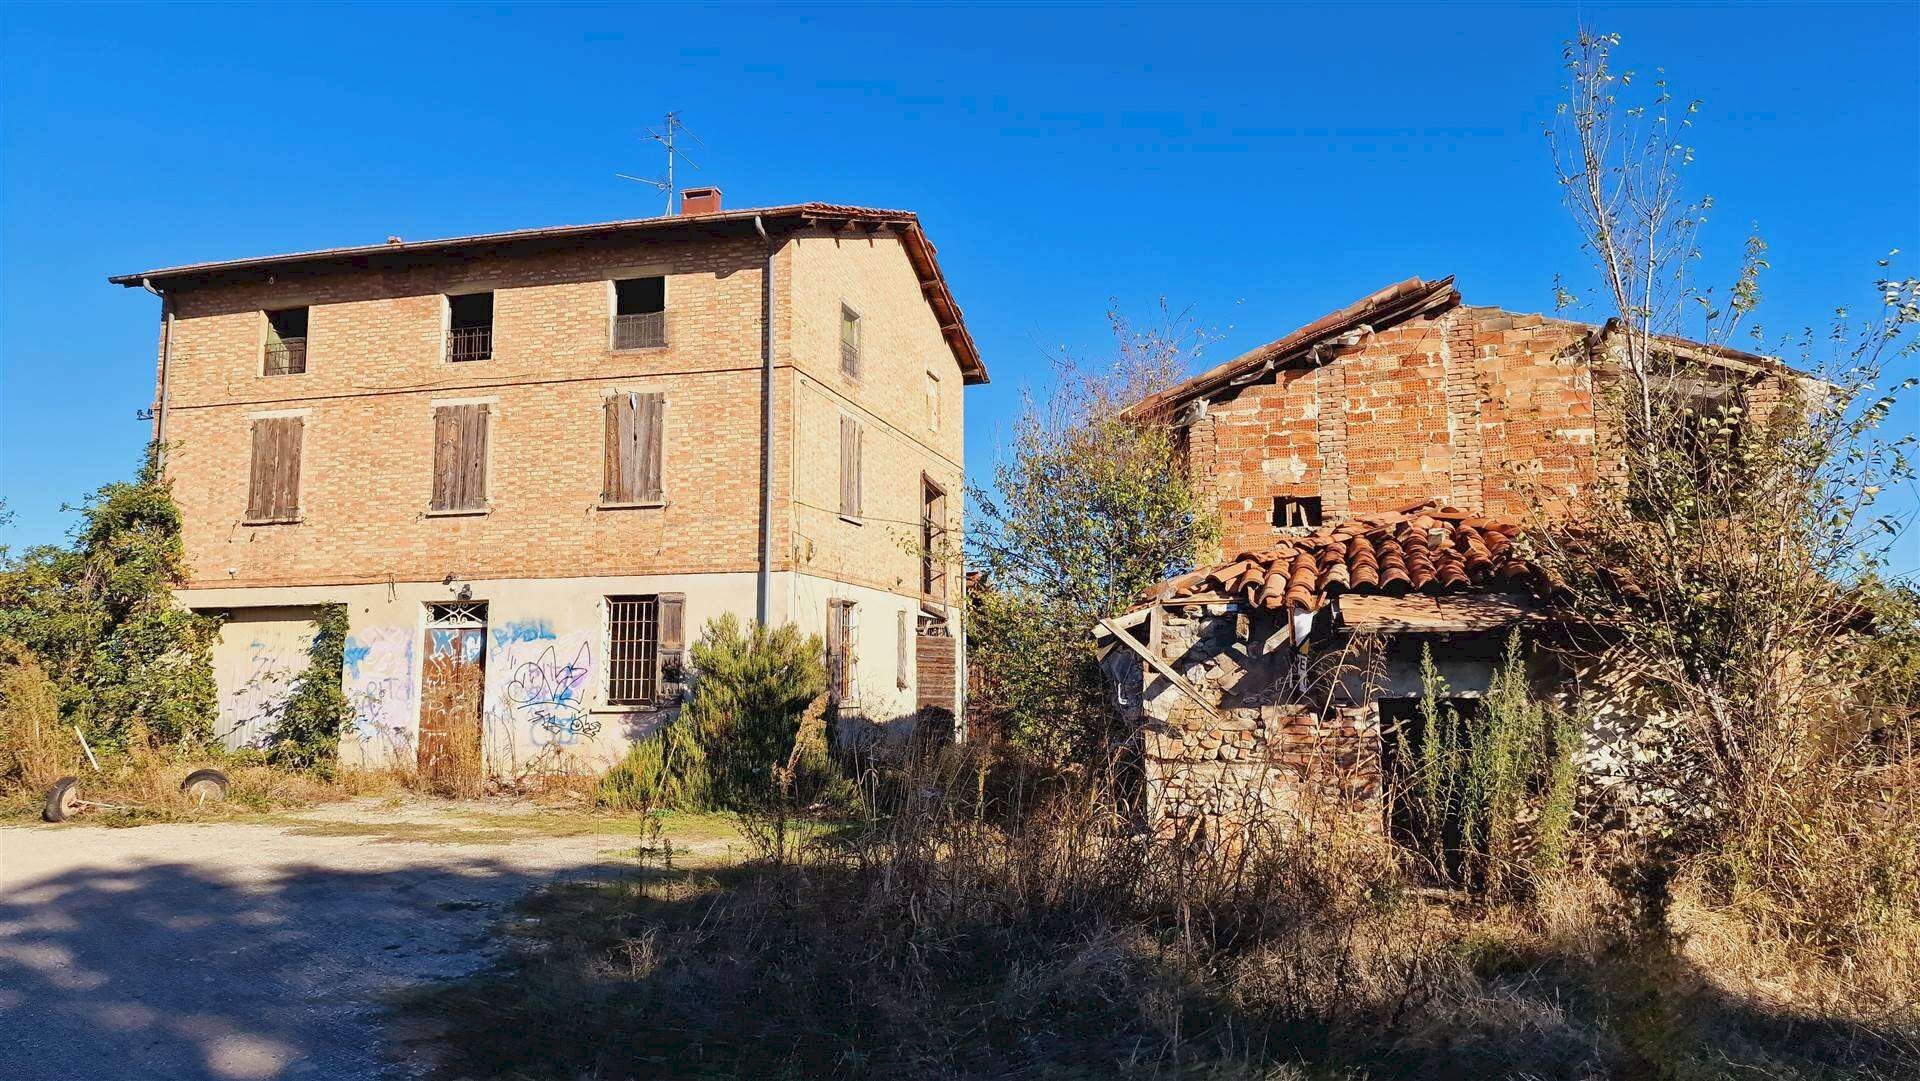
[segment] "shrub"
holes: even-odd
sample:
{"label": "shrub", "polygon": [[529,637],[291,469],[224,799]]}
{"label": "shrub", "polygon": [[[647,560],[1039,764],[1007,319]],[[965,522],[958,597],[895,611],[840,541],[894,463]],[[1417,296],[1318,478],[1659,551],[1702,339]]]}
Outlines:
{"label": "shrub", "polygon": [[315,636],[308,650],[308,665],[295,679],[281,711],[281,716],[268,744],[268,760],[276,766],[329,773],[337,761],[340,739],[353,714],[343,687],[344,651],[348,628],[348,611],[344,604],[325,605],[317,621]]}
{"label": "shrub", "polygon": [[1430,855],[1437,871],[1471,887],[1497,892],[1510,887],[1530,848],[1535,867],[1554,867],[1565,862],[1575,777],[1572,754],[1577,733],[1569,718],[1532,696],[1517,631],[1476,710],[1463,713],[1445,704],[1446,684],[1434,665],[1430,650],[1422,650],[1419,754],[1399,757],[1401,776],[1392,779],[1396,790],[1407,802],[1415,845]]}
{"label": "shrub", "polygon": [[626,809],[668,808],[694,810],[748,807],[772,796],[776,787],[776,769],[793,769],[793,783],[803,788],[826,783],[817,771],[830,768],[822,745],[811,754],[796,746],[804,713],[826,686],[821,644],[817,636],[805,636],[791,624],[771,630],[760,624],[746,626],[728,613],[709,622],[691,652],[695,676],[692,697],[677,718],[670,720],[656,737],[633,745],[625,759],[603,778],[598,797],[603,805]]}

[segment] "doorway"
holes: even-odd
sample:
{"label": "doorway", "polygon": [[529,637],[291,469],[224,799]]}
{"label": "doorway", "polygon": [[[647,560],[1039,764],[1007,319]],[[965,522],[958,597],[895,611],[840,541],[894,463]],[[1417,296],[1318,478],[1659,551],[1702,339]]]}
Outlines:
{"label": "doorway", "polygon": [[423,780],[433,789],[466,795],[477,794],[484,779],[481,743],[487,613],[486,602],[463,601],[429,605],[423,668],[420,735],[417,752],[417,766]]}

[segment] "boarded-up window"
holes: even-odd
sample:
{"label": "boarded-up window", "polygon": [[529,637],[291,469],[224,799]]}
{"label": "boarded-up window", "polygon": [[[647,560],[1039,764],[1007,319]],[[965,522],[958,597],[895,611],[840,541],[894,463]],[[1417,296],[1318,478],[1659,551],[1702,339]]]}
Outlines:
{"label": "boarded-up window", "polygon": [[299,490],[303,428],[303,417],[281,417],[255,420],[252,426],[252,451],[247,519],[253,522],[280,522],[297,520],[299,516]]}
{"label": "boarded-up window", "polygon": [[926,412],[930,431],[937,432],[941,429],[941,385],[938,375],[931,371],[926,371],[925,378]]}
{"label": "boarded-up window", "polygon": [[842,515],[857,517],[863,515],[863,431],[859,421],[843,415],[840,420],[840,511]]}
{"label": "boarded-up window", "polygon": [[626,393],[609,397],[605,403],[605,432],[603,504],[626,505],[660,502],[664,497],[662,483],[664,396],[658,393]]}
{"label": "boarded-up window", "polygon": [[897,677],[896,684],[899,689],[907,689],[911,684],[911,661],[913,645],[914,616],[904,608],[897,612],[897,625],[896,629],[897,641]]}
{"label": "boarded-up window", "polygon": [[843,303],[841,313],[840,333],[841,363],[843,374],[851,378],[858,378],[861,374],[861,316]]}
{"label": "boarded-up window", "polygon": [[856,605],[853,601],[834,599],[828,602],[826,644],[829,700],[836,705],[850,704],[857,696],[856,658]]}
{"label": "boarded-up window", "polygon": [[461,511],[484,510],[487,505],[487,450],[489,409],[485,403],[436,407],[434,469],[431,509],[435,511]]}

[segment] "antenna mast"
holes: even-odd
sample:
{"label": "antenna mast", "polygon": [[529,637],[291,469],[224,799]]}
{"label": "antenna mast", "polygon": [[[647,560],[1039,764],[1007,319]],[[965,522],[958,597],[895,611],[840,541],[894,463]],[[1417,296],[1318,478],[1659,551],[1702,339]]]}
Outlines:
{"label": "antenna mast", "polygon": [[683,134],[704,150],[704,143],[680,119],[678,110],[667,112],[661,129],[647,128],[647,138],[662,145],[666,154],[666,169],[664,178],[654,177],[639,177],[621,173],[615,175],[620,178],[649,185],[666,193],[666,216],[673,216],[677,209],[678,192],[674,178],[676,157],[697,171],[699,167],[677,144],[678,135]]}

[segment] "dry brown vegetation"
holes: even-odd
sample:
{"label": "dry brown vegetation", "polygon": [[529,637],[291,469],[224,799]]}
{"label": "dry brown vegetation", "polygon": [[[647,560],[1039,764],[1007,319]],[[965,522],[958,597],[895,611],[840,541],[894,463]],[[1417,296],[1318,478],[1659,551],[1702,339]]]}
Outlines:
{"label": "dry brown vegetation", "polygon": [[1533,880],[1519,900],[1494,904],[1420,885],[1401,852],[1364,827],[1255,822],[1244,844],[1172,844],[1148,839],[1120,769],[1103,778],[980,776],[980,759],[955,755],[908,780],[885,786],[865,817],[823,833],[771,815],[747,823],[758,853],[744,866],[691,872],[661,861],[627,882],[555,890],[532,901],[515,950],[491,970],[409,1003],[447,1036],[444,1077],[1416,1077],[1905,1077],[1920,1067],[1916,970],[1838,963],[1820,948],[1757,938],[1751,918],[1687,879],[1677,888],[1670,935],[1639,935],[1623,896],[1584,869]]}

